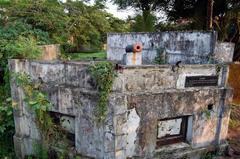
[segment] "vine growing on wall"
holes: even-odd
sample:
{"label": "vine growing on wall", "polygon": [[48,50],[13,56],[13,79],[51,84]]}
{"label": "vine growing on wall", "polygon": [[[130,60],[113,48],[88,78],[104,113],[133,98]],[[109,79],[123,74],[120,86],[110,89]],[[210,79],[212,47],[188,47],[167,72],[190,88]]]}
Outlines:
{"label": "vine growing on wall", "polygon": [[166,56],[165,53],[166,55],[164,48],[158,48],[157,50],[157,54],[155,58],[155,63],[158,64],[165,64],[166,63],[165,56]]}
{"label": "vine growing on wall", "polygon": [[43,93],[40,89],[41,84],[38,82],[34,83],[31,79],[29,75],[25,73],[14,73],[13,76],[16,82],[17,86],[20,86],[23,90],[25,96],[24,100],[29,107],[36,113],[37,123],[40,129],[43,130],[48,129],[52,124],[51,120],[45,120],[48,118],[48,114],[46,113],[52,105],[48,99],[46,94]]}
{"label": "vine growing on wall", "polygon": [[28,74],[24,73],[13,73],[12,76],[16,83],[18,87],[21,87],[24,93],[24,102],[34,111],[35,115],[35,119],[36,124],[40,131],[41,139],[41,143],[37,145],[34,145],[38,147],[35,155],[38,157],[43,158],[47,158],[42,156],[47,156],[49,151],[54,147],[58,147],[57,142],[60,141],[65,141],[62,139],[66,139],[66,135],[60,126],[55,124],[52,119],[48,112],[52,106],[51,102],[48,99],[48,95],[41,91],[42,86],[41,82],[33,81]]}
{"label": "vine growing on wall", "polygon": [[98,96],[99,96],[97,108],[96,106],[96,117],[99,122],[104,121],[106,117],[107,113],[107,107],[108,97],[111,91],[113,84],[114,80],[117,75],[114,68],[113,63],[105,61],[103,62],[95,63],[89,66],[89,68],[88,68],[92,77],[95,79],[99,93]]}

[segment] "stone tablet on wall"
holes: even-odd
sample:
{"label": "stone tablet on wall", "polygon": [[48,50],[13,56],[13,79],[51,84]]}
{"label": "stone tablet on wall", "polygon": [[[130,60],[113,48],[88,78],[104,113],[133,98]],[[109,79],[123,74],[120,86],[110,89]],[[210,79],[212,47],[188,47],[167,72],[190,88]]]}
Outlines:
{"label": "stone tablet on wall", "polygon": [[218,84],[218,76],[187,76],[185,82],[185,87],[197,87],[212,86],[217,86]]}

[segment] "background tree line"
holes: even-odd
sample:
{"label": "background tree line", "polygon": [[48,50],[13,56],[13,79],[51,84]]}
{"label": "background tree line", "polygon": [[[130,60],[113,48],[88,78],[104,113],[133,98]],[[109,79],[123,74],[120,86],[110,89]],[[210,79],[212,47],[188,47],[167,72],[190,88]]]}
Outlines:
{"label": "background tree line", "polygon": [[[240,60],[240,40],[239,36],[240,30],[240,0],[113,0],[113,2],[119,6],[119,9],[133,8],[137,13],[135,17],[129,17],[128,22],[130,25],[130,31],[140,31],[147,32],[158,31],[181,30],[209,30],[208,21],[209,17],[208,13],[208,9],[211,8],[210,4],[212,4],[212,23],[213,25],[211,29],[218,31],[218,39],[222,41],[231,42],[235,43],[236,45],[235,49],[234,60]],[[160,12],[167,18],[164,22],[160,21],[155,15]]]}

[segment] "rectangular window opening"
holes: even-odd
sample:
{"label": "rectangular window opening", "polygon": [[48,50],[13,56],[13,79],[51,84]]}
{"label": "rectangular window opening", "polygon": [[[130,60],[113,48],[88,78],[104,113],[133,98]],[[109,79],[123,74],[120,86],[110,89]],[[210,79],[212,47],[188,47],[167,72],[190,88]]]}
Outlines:
{"label": "rectangular window opening", "polygon": [[66,115],[61,113],[55,112],[49,112],[49,114],[52,119],[54,123],[55,124],[59,126],[60,126],[61,130],[66,136],[67,141],[69,144],[70,145],[75,147],[75,118],[74,116]]}
{"label": "rectangular window opening", "polygon": [[183,142],[186,142],[187,132],[188,120],[188,116],[181,116],[183,117],[170,118],[162,119],[158,120],[157,131],[157,148],[162,146],[167,145]]}

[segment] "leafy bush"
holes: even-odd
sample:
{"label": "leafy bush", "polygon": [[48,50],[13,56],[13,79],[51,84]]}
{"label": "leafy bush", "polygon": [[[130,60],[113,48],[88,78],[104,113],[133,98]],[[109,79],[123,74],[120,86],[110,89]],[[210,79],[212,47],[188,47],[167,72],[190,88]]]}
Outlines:
{"label": "leafy bush", "polygon": [[17,40],[13,41],[13,43],[10,43],[6,44],[5,49],[6,51],[9,55],[9,57],[20,58],[36,59],[40,57],[41,55],[41,51],[39,47],[37,45],[37,41],[32,37],[24,37],[20,36]]}
{"label": "leafy bush", "polygon": [[12,156],[13,152],[13,142],[12,138],[14,133],[14,125],[12,111],[11,103],[11,99],[3,99],[7,96],[3,96],[4,93],[2,93],[4,87],[0,86],[0,95],[1,93],[0,99],[1,103],[0,101],[0,158],[2,158],[6,156]]}
{"label": "leafy bush", "polygon": [[0,28],[0,67],[3,72],[4,78],[4,82],[0,84],[0,158],[4,158],[6,156],[13,154],[13,142],[12,140],[14,132],[14,128],[12,104],[11,102],[10,95],[9,73],[7,60],[10,58],[32,58],[30,59],[36,58],[40,56],[40,48],[36,45],[50,43],[48,33],[42,31],[38,29],[34,29],[29,25],[25,24],[20,21],[15,21],[17,22],[7,24],[6,26]]}
{"label": "leafy bush", "polygon": [[101,122],[105,120],[107,113],[107,107],[108,97],[111,91],[114,80],[117,74],[116,73],[114,69],[113,63],[109,62],[98,62],[100,63],[93,64],[89,66],[89,69],[90,73],[95,80],[99,91],[98,107],[97,105],[96,110],[96,116],[98,121]]}

